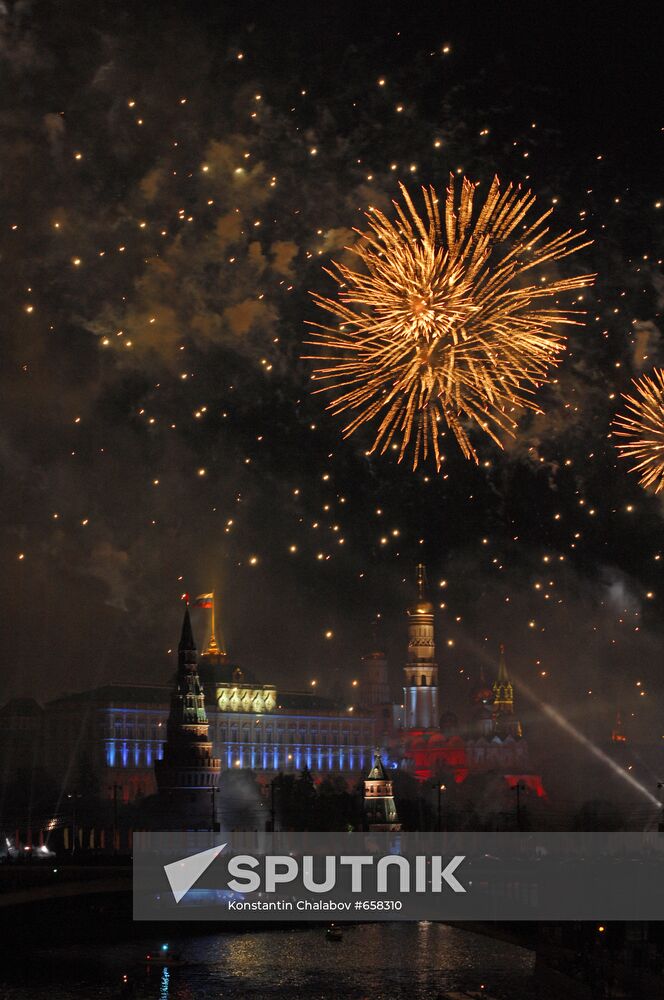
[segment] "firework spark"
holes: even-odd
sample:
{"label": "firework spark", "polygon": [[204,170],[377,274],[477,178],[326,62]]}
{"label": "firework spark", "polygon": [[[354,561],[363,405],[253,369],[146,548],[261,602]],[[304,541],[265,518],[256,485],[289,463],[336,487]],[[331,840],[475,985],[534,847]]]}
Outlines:
{"label": "firework spark", "polygon": [[637,396],[622,394],[627,403],[627,414],[617,416],[614,421],[613,435],[620,439],[617,446],[620,457],[637,461],[628,471],[640,473],[639,483],[645,488],[653,486],[656,494],[664,488],[664,369],[655,369],[650,377],[646,375],[633,381]]}
{"label": "firework spark", "polygon": [[313,358],[327,363],[312,374],[312,379],[327,383],[317,391],[341,391],[327,407],[336,413],[351,411],[354,415],[343,431],[345,438],[367,422],[380,421],[371,451],[397,448],[400,462],[412,441],[414,467],[431,453],[441,469],[440,432],[448,425],[466,457],[478,460],[465,426],[469,423],[477,425],[499,444],[501,430],[512,434],[518,409],[538,409],[531,396],[566,348],[561,326],[580,322],[574,310],[556,308],[555,296],[589,286],[594,275],[532,282],[531,269],[562,259],[589,244],[571,230],[552,238],[546,225],[551,209],[531,223],[522,223],[536,201],[532,194],[510,184],[503,192],[496,177],[480,210],[474,213],[475,184],[464,178],[458,202],[451,177],[442,222],[436,190],[424,188],[425,217],[420,215],[402,184],[403,205],[394,201],[397,216],[394,222],[373,207],[366,214],[369,228],[351,249],[364,265],[360,272],[336,261],[329,273],[340,286],[336,300],[313,294],[318,305],[335,317],[335,326],[314,324],[310,342],[326,350]]}

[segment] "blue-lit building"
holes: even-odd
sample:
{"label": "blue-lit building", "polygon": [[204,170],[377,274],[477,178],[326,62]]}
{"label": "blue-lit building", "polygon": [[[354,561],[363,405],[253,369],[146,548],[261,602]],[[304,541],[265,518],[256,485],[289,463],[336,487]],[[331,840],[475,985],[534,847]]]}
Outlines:
{"label": "blue-lit building", "polygon": [[[278,773],[297,773],[306,767],[317,778],[333,774],[355,783],[372,767],[374,749],[380,746],[390,767],[400,766],[425,783],[441,772],[460,785],[471,774],[493,772],[503,775],[508,785],[525,784],[538,796],[544,796],[541,778],[529,767],[528,750],[515,709],[514,689],[502,648],[496,681],[490,686],[482,679],[473,699],[471,718],[461,723],[439,706],[438,668],[435,652],[435,613],[426,593],[425,566],[418,566],[416,599],[406,610],[408,643],[401,698],[395,699],[389,681],[386,654],[375,647],[363,657],[353,706],[320,696],[315,692],[285,692],[251,675],[232,662],[212,632],[200,657],[192,640],[191,658],[202,688],[210,753],[222,770],[251,769],[264,784]],[[40,710],[42,764],[64,788],[76,788],[86,781],[94,781],[100,794],[120,794],[126,802],[156,792],[155,767],[164,756],[173,685],[112,684],[55,699]]]}
{"label": "blue-lit building", "polygon": [[[279,692],[273,684],[260,684],[231,661],[212,635],[198,660],[213,756],[220,759],[222,769],[243,768],[255,771],[260,780],[268,781],[275,773],[296,773],[307,767],[316,776],[334,774],[357,781],[370,765],[376,738],[375,712],[342,705],[311,692]],[[112,684],[64,696],[45,705],[43,716],[43,750],[45,767],[72,788],[83,758],[93,772],[101,793],[110,795],[117,785],[125,802],[156,792],[155,763],[163,758],[172,686]]]}

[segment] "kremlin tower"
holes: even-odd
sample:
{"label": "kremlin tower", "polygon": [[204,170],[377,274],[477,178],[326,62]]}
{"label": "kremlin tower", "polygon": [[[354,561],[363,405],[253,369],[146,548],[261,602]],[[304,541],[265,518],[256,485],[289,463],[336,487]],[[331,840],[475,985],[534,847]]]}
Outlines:
{"label": "kremlin tower", "polygon": [[214,793],[217,788],[221,765],[220,760],[212,756],[212,745],[208,733],[209,728],[204,701],[204,695],[198,672],[198,659],[191,626],[188,606],[185,612],[178,652],[178,665],[175,686],[172,693],[163,758],[155,763],[155,772],[160,798],[173,823],[188,828],[209,828],[215,821]]}
{"label": "kremlin tower", "polygon": [[435,659],[434,628],[434,609],[426,594],[426,572],[423,564],[418,564],[417,569],[417,601],[407,609],[408,627],[408,661],[404,669],[404,729],[409,730],[430,730],[439,728],[438,709],[438,671]]}
{"label": "kremlin tower", "polygon": [[380,752],[376,750],[374,754],[374,760],[372,768],[364,782],[364,813],[367,826],[369,831],[400,831],[402,826],[399,822],[393,794],[393,782],[387,778],[380,756]]}
{"label": "kremlin tower", "polygon": [[205,608],[210,611],[210,626],[209,637],[199,659],[198,670],[200,678],[208,692],[208,697],[214,689],[217,681],[230,679],[232,669],[229,660],[221,632],[219,632],[219,640],[217,636],[215,598],[215,593],[211,592],[196,599],[192,606]]}
{"label": "kremlin tower", "polygon": [[501,643],[498,673],[497,678],[493,685],[493,714],[496,733],[502,737],[510,735],[516,738],[522,736],[522,730],[521,725],[514,715],[514,690],[508,672],[505,657],[505,647]]}

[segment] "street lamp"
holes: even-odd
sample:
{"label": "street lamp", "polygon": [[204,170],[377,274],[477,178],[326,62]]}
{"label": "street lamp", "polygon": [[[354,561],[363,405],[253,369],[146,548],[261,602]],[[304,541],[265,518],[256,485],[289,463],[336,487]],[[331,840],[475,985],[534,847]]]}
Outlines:
{"label": "street lamp", "polygon": [[442,828],[441,823],[441,794],[447,791],[445,783],[439,783],[437,791],[437,829],[440,833]]}
{"label": "street lamp", "polygon": [[439,833],[441,830],[441,794],[447,791],[447,787],[445,783],[438,782],[434,782],[431,787],[437,791],[437,823],[436,828]]}

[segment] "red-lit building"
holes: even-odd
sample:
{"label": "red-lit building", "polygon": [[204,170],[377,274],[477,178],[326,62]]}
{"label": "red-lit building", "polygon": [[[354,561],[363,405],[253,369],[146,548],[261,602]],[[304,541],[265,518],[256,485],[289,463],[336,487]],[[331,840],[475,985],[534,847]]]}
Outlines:
{"label": "red-lit building", "polygon": [[426,593],[426,575],[424,565],[417,566],[417,599],[407,610],[408,647],[406,664],[404,668],[403,705],[395,705],[389,697],[386,657],[380,650],[363,657],[364,673],[360,688],[361,706],[374,714],[388,757],[423,781],[445,776],[461,785],[471,774],[491,773],[501,775],[509,787],[521,784],[542,797],[544,793],[541,777],[530,768],[527,742],[515,710],[514,687],[508,672],[504,647],[500,646],[500,655],[495,681],[488,685],[482,673],[478,689],[474,694],[468,720],[459,727],[449,713],[441,713],[439,704],[438,671],[435,649],[435,621],[434,608]]}

